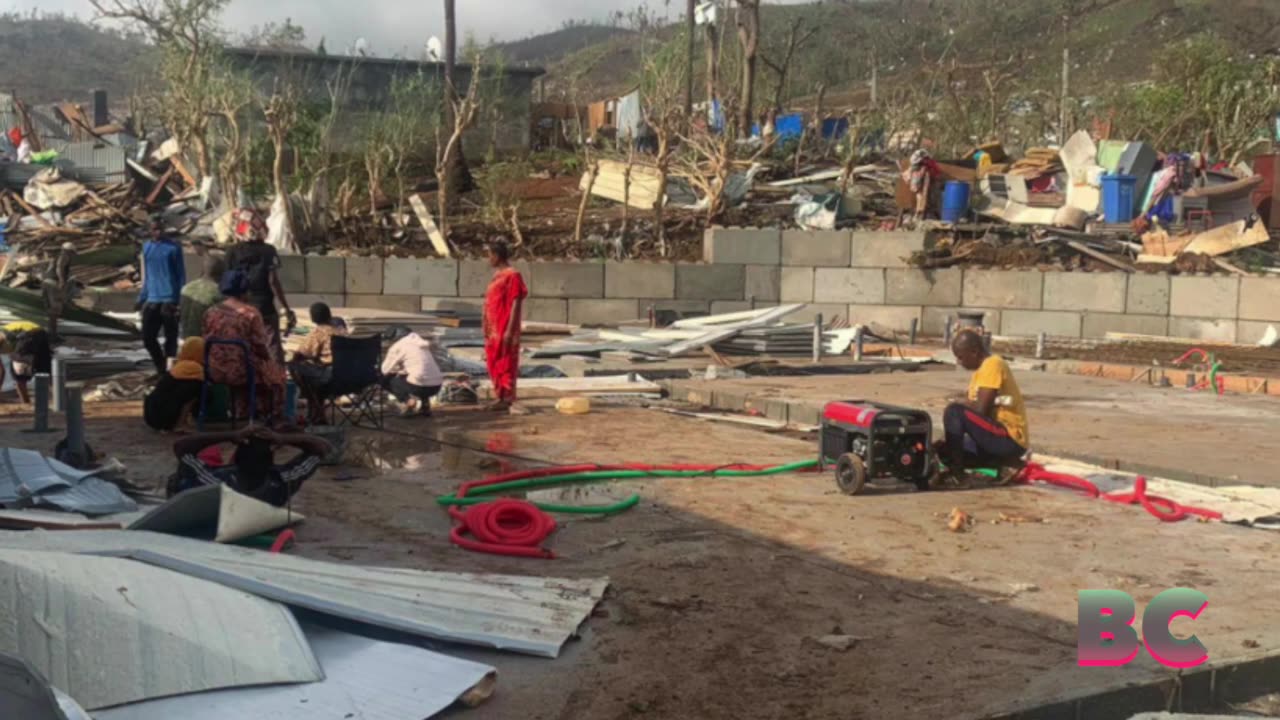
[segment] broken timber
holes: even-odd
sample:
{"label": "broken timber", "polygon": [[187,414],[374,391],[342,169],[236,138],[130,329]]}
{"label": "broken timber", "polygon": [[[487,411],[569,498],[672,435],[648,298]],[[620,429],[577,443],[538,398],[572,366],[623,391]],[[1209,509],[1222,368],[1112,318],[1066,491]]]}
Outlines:
{"label": "broken timber", "polygon": [[437,254],[444,258],[451,258],[451,253],[448,243],[440,231],[420,194],[410,195],[410,204],[420,223],[426,232]]}

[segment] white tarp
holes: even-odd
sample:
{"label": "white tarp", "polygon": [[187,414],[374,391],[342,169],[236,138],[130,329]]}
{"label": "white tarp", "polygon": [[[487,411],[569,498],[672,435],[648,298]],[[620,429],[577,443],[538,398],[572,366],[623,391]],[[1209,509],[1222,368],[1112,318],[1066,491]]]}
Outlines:
{"label": "white tarp", "polygon": [[278,507],[240,494],[222,484],[195,488],[179,494],[129,525],[130,530],[144,530],[212,540],[221,543],[230,543],[300,523],[305,517],[284,507]]}
{"label": "white tarp", "polygon": [[28,661],[52,686],[59,688],[89,710],[181,694],[240,686],[319,681],[324,675],[293,615],[285,606],[219,585],[129,560],[58,553],[0,550],[0,652]]}

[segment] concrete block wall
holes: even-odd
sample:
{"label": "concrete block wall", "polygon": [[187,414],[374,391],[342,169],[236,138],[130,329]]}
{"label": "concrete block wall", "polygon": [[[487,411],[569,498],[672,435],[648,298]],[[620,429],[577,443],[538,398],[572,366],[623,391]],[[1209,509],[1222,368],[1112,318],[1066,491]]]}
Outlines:
{"label": "concrete block wall", "polygon": [[[651,310],[665,317],[731,312],[792,302],[806,305],[788,321],[807,324],[816,315],[907,330],[914,320],[925,335],[941,335],[945,319],[963,309],[984,311],[987,327],[997,334],[1031,336],[1040,332],[1069,337],[1101,337],[1116,332],[1253,343],[1273,324],[1280,326],[1280,278],[970,269],[921,270],[907,266],[906,258],[930,245],[923,233],[712,228],[706,232],[702,263],[570,261],[516,262],[532,293],[525,306],[527,319],[593,325],[645,318]],[[292,256],[282,258],[282,280],[294,306],[301,310],[311,302],[412,312],[440,310],[479,311],[493,271],[484,261],[468,260]],[[99,309],[132,308],[132,298],[103,292],[94,298]]]}

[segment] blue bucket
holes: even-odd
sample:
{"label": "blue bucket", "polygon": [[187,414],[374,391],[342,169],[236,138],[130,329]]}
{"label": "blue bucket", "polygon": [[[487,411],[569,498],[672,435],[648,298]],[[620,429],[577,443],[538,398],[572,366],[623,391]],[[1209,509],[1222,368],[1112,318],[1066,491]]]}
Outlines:
{"label": "blue bucket", "polygon": [[942,222],[955,223],[967,216],[969,210],[971,187],[968,182],[950,181],[945,184],[942,201],[941,216]]}
{"label": "blue bucket", "polygon": [[1137,177],[1122,175],[1104,175],[1101,180],[1104,216],[1106,223],[1111,224],[1121,224],[1131,222],[1135,217]]}

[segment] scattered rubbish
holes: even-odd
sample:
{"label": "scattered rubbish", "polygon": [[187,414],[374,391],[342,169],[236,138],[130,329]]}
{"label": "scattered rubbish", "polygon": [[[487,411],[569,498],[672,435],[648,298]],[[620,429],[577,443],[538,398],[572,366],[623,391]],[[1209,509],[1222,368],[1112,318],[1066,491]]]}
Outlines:
{"label": "scattered rubbish", "polygon": [[1012,595],[1017,595],[1022,594],[1039,592],[1040,588],[1039,586],[1033,583],[1015,583],[1010,586]]}
{"label": "scattered rubbish", "polygon": [[1262,338],[1258,341],[1257,346],[1265,348],[1272,348],[1280,346],[1280,331],[1273,325],[1269,325]]}
{"label": "scattered rubbish", "polygon": [[961,533],[965,532],[974,524],[974,520],[969,514],[957,507],[952,509],[949,515],[947,525],[948,529],[954,533]]}
{"label": "scattered rubbish", "polygon": [[568,397],[560,399],[556,404],[556,408],[559,413],[566,415],[582,415],[591,412],[591,402],[588,397]]}
{"label": "scattered rubbish", "polygon": [[842,652],[848,651],[854,647],[862,640],[867,638],[850,635],[834,635],[827,635],[816,638],[816,642],[821,645],[830,649]]}
{"label": "scattered rubbish", "polygon": [[0,504],[11,506],[46,506],[93,516],[130,512],[137,509],[137,503],[128,497],[115,485],[102,479],[103,468],[81,471],[32,451],[0,447]]}

